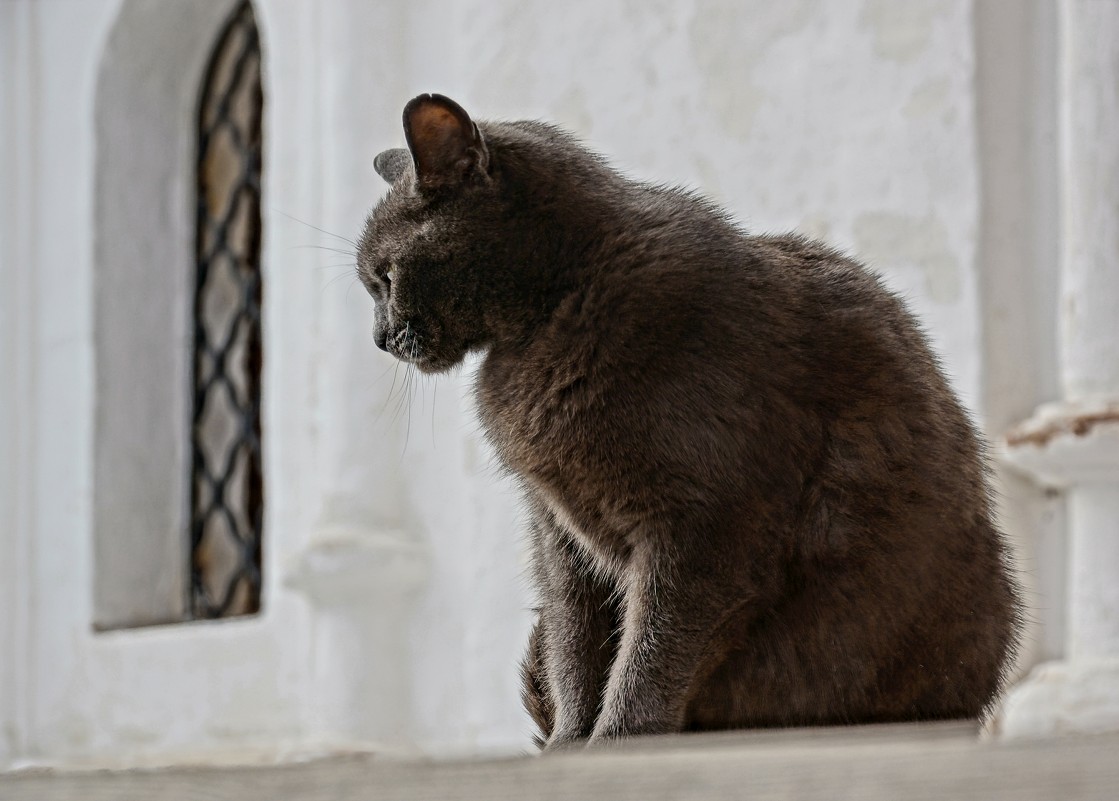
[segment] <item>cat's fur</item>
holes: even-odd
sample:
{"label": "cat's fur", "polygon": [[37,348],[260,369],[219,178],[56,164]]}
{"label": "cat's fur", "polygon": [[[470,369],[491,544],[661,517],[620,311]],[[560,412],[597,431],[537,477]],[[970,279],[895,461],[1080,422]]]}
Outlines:
{"label": "cat's fur", "polygon": [[376,301],[375,339],[382,348],[430,373],[452,368],[471,350],[484,353],[475,388],[483,425],[502,462],[521,481],[527,501],[540,610],[525,665],[525,699],[549,748],[638,734],[710,729],[979,717],[997,695],[1015,642],[1019,607],[1002,540],[993,522],[981,444],[905,306],[855,261],[800,236],[748,236],[715,206],[689,192],[628,181],[558,128],[537,122],[477,123],[446,97],[424,94],[406,105],[403,119],[409,149],[382,153],[375,166],[394,186],[370,216],[359,246],[358,273]]}

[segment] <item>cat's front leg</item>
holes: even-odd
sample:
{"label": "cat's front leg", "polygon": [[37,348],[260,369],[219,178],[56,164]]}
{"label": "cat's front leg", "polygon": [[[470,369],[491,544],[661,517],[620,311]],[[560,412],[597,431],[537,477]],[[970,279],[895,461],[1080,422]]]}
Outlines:
{"label": "cat's front leg", "polygon": [[663,543],[634,551],[624,592],[622,635],[604,694],[603,706],[590,739],[591,745],[638,735],[680,732],[684,727],[687,704],[698,676],[722,658],[726,651],[722,628],[728,620],[739,619],[758,603],[761,588],[747,576],[735,575],[728,554],[719,555],[717,548],[693,555]]}
{"label": "cat's front leg", "polygon": [[588,571],[585,557],[567,532],[555,523],[550,514],[542,511],[533,520],[534,565],[542,602],[537,633],[539,654],[543,667],[544,683],[554,710],[551,732],[546,732],[545,750],[557,750],[586,740],[592,732],[602,701],[602,694],[614,653],[617,612],[611,589],[601,578]]}

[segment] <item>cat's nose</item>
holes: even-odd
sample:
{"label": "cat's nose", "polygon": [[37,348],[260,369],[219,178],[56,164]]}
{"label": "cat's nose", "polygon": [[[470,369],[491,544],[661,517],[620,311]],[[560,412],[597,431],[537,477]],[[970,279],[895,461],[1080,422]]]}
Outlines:
{"label": "cat's nose", "polygon": [[378,330],[374,329],[374,339],[377,346],[382,350],[387,352],[387,329]]}

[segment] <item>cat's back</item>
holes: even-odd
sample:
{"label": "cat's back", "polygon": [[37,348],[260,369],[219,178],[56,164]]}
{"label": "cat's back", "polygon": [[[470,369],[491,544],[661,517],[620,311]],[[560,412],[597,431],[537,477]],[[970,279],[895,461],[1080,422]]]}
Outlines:
{"label": "cat's back", "polygon": [[[536,190],[520,197],[554,240],[545,246],[563,253],[554,305],[539,327],[512,347],[493,350],[483,365],[478,386],[483,416],[497,439],[545,463],[565,449],[595,449],[594,436],[581,437],[584,426],[653,464],[678,459],[682,440],[723,459],[732,471],[767,449],[797,482],[803,470],[797,462],[817,459],[821,443],[829,437],[857,441],[867,463],[877,467],[889,462],[876,454],[887,451],[913,465],[923,450],[953,465],[952,473],[982,489],[978,440],[917,323],[901,301],[860,263],[823,244],[798,235],[758,236],[747,234],[721,209],[695,193],[631,181],[614,172],[555,129],[526,123],[496,130],[509,170],[527,169],[523,184]],[[934,483],[955,490],[954,482],[937,475]],[[566,252],[555,243],[572,242]]]}
{"label": "cat's back", "polygon": [[660,381],[678,374],[692,390],[702,387],[721,398],[733,390],[778,393],[805,407],[846,405],[866,394],[888,399],[893,390],[952,396],[927,341],[905,304],[862,264],[831,247],[798,234],[750,235],[706,198],[677,189],[637,184],[620,193],[616,208],[604,214],[599,235],[579,276],[539,342],[549,361],[578,358],[580,349],[570,350],[572,331],[597,345],[591,360],[607,359],[617,371]]}

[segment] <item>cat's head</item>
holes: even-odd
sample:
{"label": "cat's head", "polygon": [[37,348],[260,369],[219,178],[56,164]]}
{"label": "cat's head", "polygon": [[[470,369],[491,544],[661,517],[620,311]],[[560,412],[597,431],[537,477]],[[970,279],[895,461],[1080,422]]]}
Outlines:
{"label": "cat's head", "polygon": [[407,104],[402,115],[408,148],[382,152],[374,161],[375,170],[393,187],[370,215],[358,245],[358,275],[376,303],[374,335],[378,347],[426,372],[439,372],[457,365],[470,350],[484,345],[492,334],[487,315],[494,289],[486,270],[500,257],[494,252],[503,237],[504,219],[500,189],[491,173],[490,151],[480,128],[457,103],[440,95],[420,95]]}

